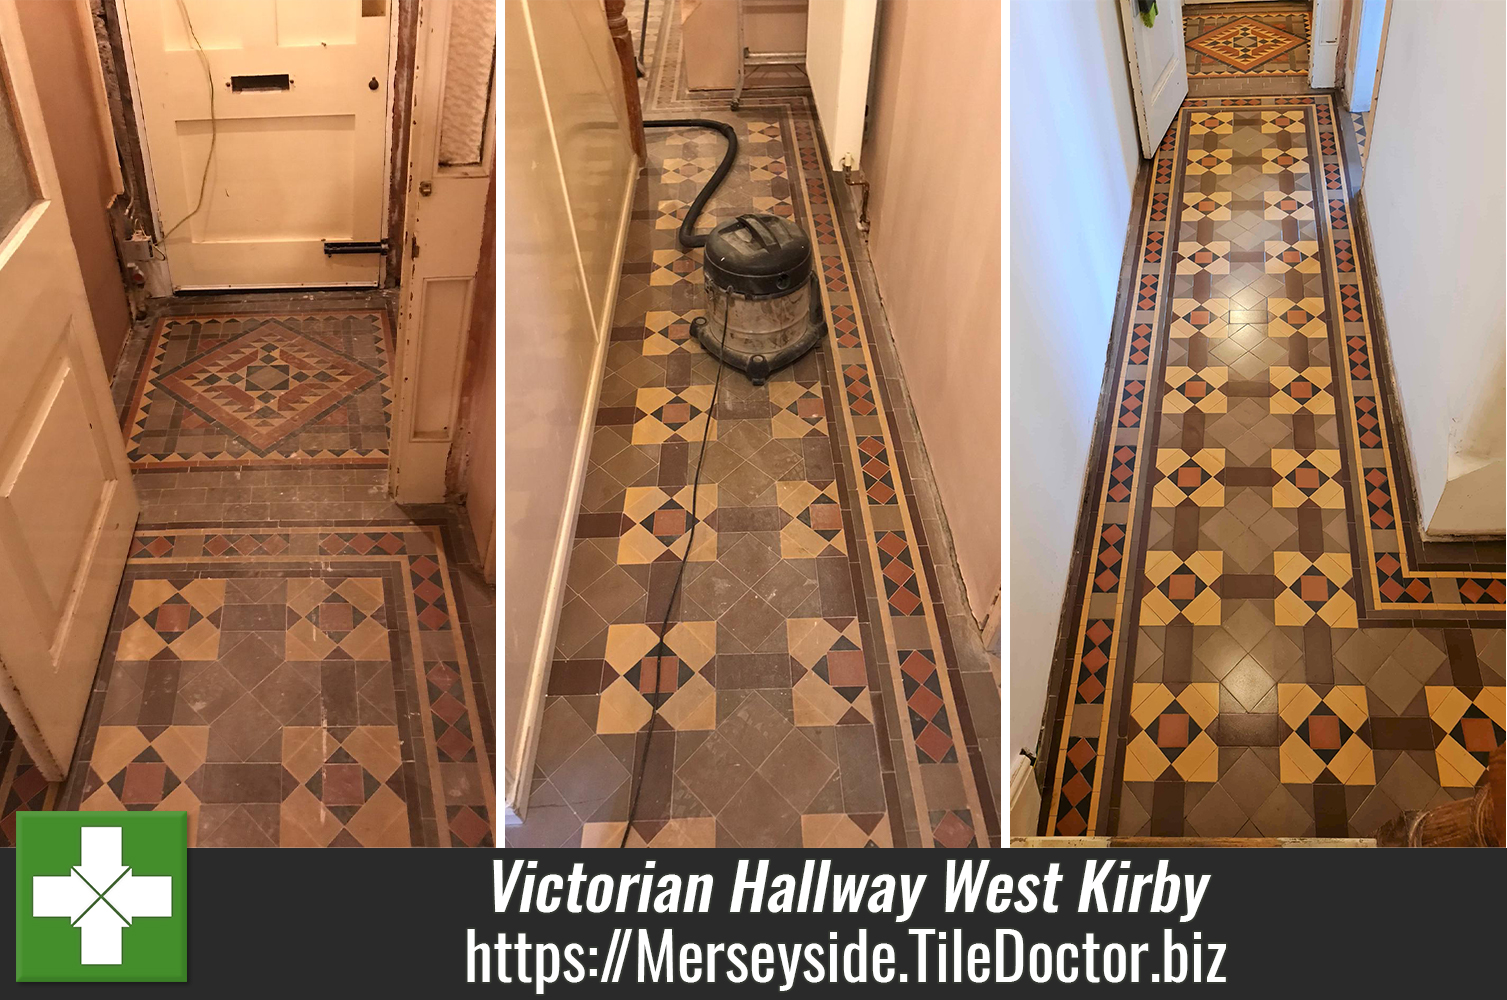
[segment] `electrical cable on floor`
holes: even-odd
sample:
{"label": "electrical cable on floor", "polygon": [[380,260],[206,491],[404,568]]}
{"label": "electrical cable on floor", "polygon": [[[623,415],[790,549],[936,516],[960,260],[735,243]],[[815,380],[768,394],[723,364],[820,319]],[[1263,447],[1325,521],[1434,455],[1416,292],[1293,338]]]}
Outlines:
{"label": "electrical cable on floor", "polygon": [[[696,467],[691,486],[690,521],[685,548],[680,557],[658,636],[649,727],[637,766],[630,776],[631,789],[628,812],[619,845],[626,848],[646,774],[647,761],[658,721],[662,663],[669,625],[694,540],[695,529],[698,522],[697,503],[701,474],[725,364],[719,355],[713,393],[707,411]],[[718,168],[688,208],[677,233],[677,240],[682,248],[688,249],[705,246],[707,236],[694,234],[695,223],[705,205],[732,167],[738,148],[736,133],[731,125],[709,119],[645,120],[644,127],[687,128],[710,128],[721,132],[727,140],[727,149]],[[731,295],[725,299],[721,354],[725,355]]]}
{"label": "electrical cable on floor", "polygon": [[165,243],[178,229],[192,218],[202,209],[207,186],[207,181],[215,151],[217,138],[217,121],[215,103],[215,91],[212,72],[208,57],[199,40],[188,13],[184,0],[177,0],[180,11],[197,54],[203,66],[208,87],[210,122],[210,144],[205,160],[197,201],[194,208],[174,225],[164,233],[161,242]]}
{"label": "electrical cable on floor", "polygon": [[[680,555],[675,577],[660,627],[654,665],[654,687],[651,704],[651,718],[638,765],[634,773],[638,776],[632,787],[627,818],[619,847],[626,847],[643,784],[646,778],[647,760],[659,717],[659,699],[662,682],[661,669],[669,625],[684,573],[694,542],[695,528],[700,519],[697,510],[697,499],[704,460],[725,364],[719,356],[713,393],[706,414],[700,449],[693,478],[690,506],[690,524],[684,551]],[[722,346],[725,354],[731,296],[725,298]]]}

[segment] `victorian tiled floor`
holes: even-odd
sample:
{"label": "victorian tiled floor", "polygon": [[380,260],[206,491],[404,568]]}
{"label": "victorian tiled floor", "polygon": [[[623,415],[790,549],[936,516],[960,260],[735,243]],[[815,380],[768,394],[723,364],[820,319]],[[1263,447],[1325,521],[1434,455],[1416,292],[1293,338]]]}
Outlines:
{"label": "victorian tiled floor", "polygon": [[65,783],[48,786],[13,741],[0,756],[0,837],[10,842],[17,808],[180,809],[189,813],[191,844],[246,846],[486,845],[493,841],[492,601],[453,509],[399,508],[386,497],[388,305],[378,296],[298,296],[253,296],[207,308],[203,299],[178,302],[132,337],[114,386],[143,508],[73,766]]}
{"label": "victorian tiled floor", "polygon": [[1307,3],[1243,3],[1224,6],[1183,6],[1183,23],[1189,78],[1219,78],[1256,75],[1264,77],[1308,76],[1310,18]]}
{"label": "victorian tiled floor", "polygon": [[[757,388],[735,370],[724,372],[715,413],[708,413],[718,366],[688,334],[701,306],[699,251],[681,252],[675,241],[680,217],[723,154],[721,137],[702,130],[648,130],[649,163],[638,186],[525,821],[504,831],[510,845],[616,845],[624,839],[633,775],[653,726],[640,799],[626,842],[631,846],[962,846],[998,843],[997,785],[979,741],[999,736],[999,693],[976,633],[957,634],[931,539],[944,533],[936,508],[912,478],[919,456],[890,349],[877,336],[871,296],[855,263],[853,232],[840,207],[807,98],[748,93],[741,113],[729,113],[725,97],[688,99],[678,75],[678,11],[661,4],[664,30],[650,40],[646,114],[713,117],[739,127],[739,159],[699,222],[703,230],[745,208],[793,217],[812,234],[818,255],[831,333],[819,349]],[[670,630],[656,634],[692,518],[701,518]],[[693,512],[690,487],[704,431],[708,437],[701,489]],[[662,653],[657,698],[653,666]]]}
{"label": "victorian tiled floor", "polygon": [[1139,208],[1139,235],[1111,363],[1113,374],[1069,597],[1071,630],[1059,653],[1058,686],[1048,707],[1042,833],[1168,836],[1368,836],[1396,816],[1470,794],[1490,751],[1503,741],[1504,569],[1501,543],[1439,545],[1421,541],[1365,243],[1355,234],[1350,182],[1330,95],[1188,99],[1162,144]]}

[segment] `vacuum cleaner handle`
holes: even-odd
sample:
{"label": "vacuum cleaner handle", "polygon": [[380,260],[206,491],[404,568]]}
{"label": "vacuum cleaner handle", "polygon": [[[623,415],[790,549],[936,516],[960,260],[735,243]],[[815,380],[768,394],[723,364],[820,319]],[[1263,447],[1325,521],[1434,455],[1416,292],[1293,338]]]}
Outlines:
{"label": "vacuum cleaner handle", "polygon": [[749,214],[739,215],[737,220],[758,240],[764,250],[770,249],[778,245],[778,240],[770,230],[757,216]]}

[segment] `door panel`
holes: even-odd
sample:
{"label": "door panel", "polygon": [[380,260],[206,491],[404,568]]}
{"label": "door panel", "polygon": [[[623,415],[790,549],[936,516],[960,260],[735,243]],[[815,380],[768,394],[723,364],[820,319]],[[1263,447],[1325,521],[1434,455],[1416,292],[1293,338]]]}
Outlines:
{"label": "door panel", "polygon": [[[125,10],[160,227],[166,235],[163,245],[175,288],[376,284],[381,254],[325,256],[322,241],[379,241],[384,217],[390,4],[340,0],[125,0]],[[201,209],[189,217],[198,203],[207,159],[210,166]]]}
{"label": "door panel", "polygon": [[[395,381],[398,389],[392,439],[392,479],[397,500],[408,504],[443,501],[446,467],[454,435],[488,191],[492,178],[495,141],[495,3],[490,0],[422,0],[419,11],[404,258]],[[442,135],[462,136],[447,147]]]}
{"label": "door panel", "polygon": [[13,0],[0,0],[0,170],[7,174],[0,206],[0,401],[0,703],[44,777],[60,781],[71,761],[113,608],[138,508],[58,184],[22,43]]}
{"label": "door panel", "polygon": [[1181,0],[1161,0],[1153,26],[1148,29],[1136,12],[1133,0],[1119,0],[1143,157],[1151,159],[1188,92]]}

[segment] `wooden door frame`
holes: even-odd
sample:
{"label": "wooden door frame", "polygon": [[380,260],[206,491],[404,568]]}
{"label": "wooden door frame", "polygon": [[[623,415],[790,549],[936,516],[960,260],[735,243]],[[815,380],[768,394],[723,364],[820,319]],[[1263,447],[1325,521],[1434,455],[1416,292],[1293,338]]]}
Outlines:
{"label": "wooden door frame", "polygon": [[[401,272],[401,249],[393,235],[403,218],[408,150],[413,67],[412,52],[417,0],[389,0],[386,97],[385,101],[383,143],[383,201],[378,236],[390,246],[379,262],[375,288],[396,288]],[[163,239],[163,226],[142,109],[142,101],[124,0],[105,0],[111,7],[119,29],[120,49],[111,51],[116,64],[122,67],[131,96],[130,115],[121,125],[139,151],[144,176],[142,186],[148,201],[142,216],[150,226],[150,236],[154,246]],[[138,262],[151,288],[172,290],[170,262],[154,255],[148,260]],[[264,290],[262,286],[243,286],[248,290]]]}
{"label": "wooden door frame", "polygon": [[[458,328],[453,370],[430,372],[421,367],[414,326],[421,318],[410,313],[423,309],[424,285],[437,281],[436,276],[415,277],[416,259],[423,259],[416,230],[418,210],[424,202],[420,185],[441,183],[438,167],[420,163],[438,157],[440,114],[448,52],[430,52],[430,31],[443,31],[448,39],[450,6],[433,0],[415,0],[418,16],[406,175],[405,216],[401,237],[403,260],[395,355],[392,359],[394,397],[390,447],[389,488],[398,503],[437,503],[447,499],[451,452],[460,435],[461,405],[477,287],[476,272],[483,254],[464,277],[473,280]],[[445,168],[449,178],[495,183],[499,87],[494,83],[490,96],[483,162],[473,166]],[[442,429],[423,431],[417,425],[421,400],[442,406],[448,417]],[[474,229],[479,247],[486,236],[485,219],[478,218]]]}

